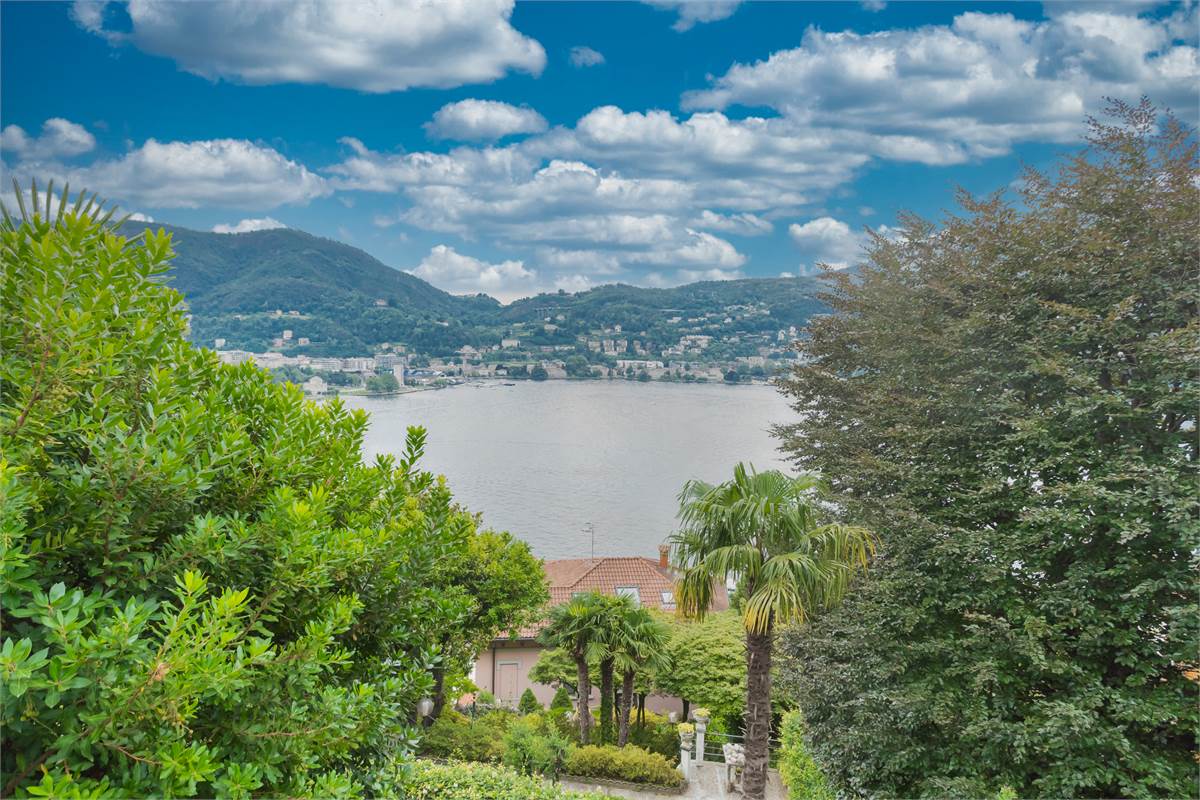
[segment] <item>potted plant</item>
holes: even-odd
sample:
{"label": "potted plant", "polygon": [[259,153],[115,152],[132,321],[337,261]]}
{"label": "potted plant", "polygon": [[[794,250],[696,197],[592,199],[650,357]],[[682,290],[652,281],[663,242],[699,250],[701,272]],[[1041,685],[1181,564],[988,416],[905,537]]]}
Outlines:
{"label": "potted plant", "polygon": [[682,749],[691,749],[693,742],[695,729],[693,725],[685,722],[677,725],[677,730],[680,740]]}
{"label": "potted plant", "polygon": [[711,713],[708,708],[700,707],[694,710],[693,717],[697,724],[707,725],[711,718]]}

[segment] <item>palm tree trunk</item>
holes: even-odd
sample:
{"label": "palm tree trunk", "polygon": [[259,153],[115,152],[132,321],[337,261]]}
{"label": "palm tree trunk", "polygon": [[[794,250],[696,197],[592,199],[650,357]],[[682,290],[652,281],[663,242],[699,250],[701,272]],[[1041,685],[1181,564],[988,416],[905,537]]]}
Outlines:
{"label": "palm tree trunk", "polygon": [[600,744],[611,744],[613,740],[613,662],[610,658],[601,662],[601,685],[600,692],[601,696],[600,713]]}
{"label": "palm tree trunk", "polygon": [[772,632],[769,628],[765,634],[746,633],[747,682],[747,693],[745,719],[745,766],[743,776],[743,793],[746,800],[763,800],[767,776],[771,716],[771,680]]}
{"label": "palm tree trunk", "polygon": [[580,728],[580,741],[583,746],[589,744],[592,725],[592,719],[589,706],[591,687],[586,657],[581,653],[576,653],[575,658],[577,669],[577,712]]}
{"label": "palm tree trunk", "polygon": [[633,695],[633,688],[635,673],[628,669],[623,675],[619,711],[619,723],[618,746],[623,747],[627,744],[630,730],[630,717]]}

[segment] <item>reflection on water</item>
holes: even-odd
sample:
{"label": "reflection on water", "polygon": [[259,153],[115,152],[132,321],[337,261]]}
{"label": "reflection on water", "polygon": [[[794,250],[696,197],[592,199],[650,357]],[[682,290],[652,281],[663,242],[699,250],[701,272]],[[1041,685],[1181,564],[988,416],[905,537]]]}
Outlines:
{"label": "reflection on water", "polygon": [[346,397],[346,405],[369,410],[371,419],[363,454],[402,453],[406,426],[420,423],[430,430],[424,468],[445,474],[457,498],[493,528],[506,529],[530,543],[537,555],[549,558],[586,557],[590,551],[586,523],[595,526],[595,555],[657,555],[657,546],[673,529],[677,492],[689,477],[718,482],[728,477],[736,460],[750,461],[761,469],[785,466],[768,431],[770,424],[792,420],[793,414],[773,387],[552,381],[547,383],[489,384],[379,398]]}

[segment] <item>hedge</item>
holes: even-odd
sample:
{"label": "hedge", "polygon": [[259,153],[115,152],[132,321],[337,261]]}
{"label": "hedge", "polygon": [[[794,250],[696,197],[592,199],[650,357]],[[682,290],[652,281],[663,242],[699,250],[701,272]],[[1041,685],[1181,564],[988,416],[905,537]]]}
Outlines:
{"label": "hedge", "polygon": [[455,762],[439,764],[419,759],[412,764],[410,772],[404,783],[404,800],[604,800],[607,796],[602,794],[569,791],[535,777],[527,777],[507,768],[467,762]]}
{"label": "hedge", "polygon": [[608,746],[588,746],[575,749],[568,758],[565,773],[571,776],[616,779],[630,782],[670,787],[679,786],[683,780],[681,775],[664,756],[630,745],[623,748]]}
{"label": "hedge", "polygon": [[784,714],[781,733],[781,747],[778,766],[783,781],[788,790],[789,800],[834,800],[835,796],[817,765],[807,751],[803,739],[804,726],[801,713],[797,710]]}

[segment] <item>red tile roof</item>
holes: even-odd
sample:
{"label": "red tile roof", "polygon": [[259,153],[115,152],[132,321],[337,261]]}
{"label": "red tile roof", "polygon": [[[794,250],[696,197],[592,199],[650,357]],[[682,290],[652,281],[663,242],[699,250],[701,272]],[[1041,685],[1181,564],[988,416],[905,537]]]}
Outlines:
{"label": "red tile roof", "polygon": [[[566,559],[546,561],[543,566],[548,580],[551,606],[567,602],[576,594],[597,591],[609,595],[616,595],[618,588],[633,587],[637,589],[641,606],[674,612],[674,574],[671,569],[661,567],[657,561],[642,557],[604,557],[594,559]],[[714,594],[713,610],[728,609],[728,597],[724,585],[717,585]],[[534,638],[545,622],[519,630],[518,639]],[[663,592],[668,592],[669,603],[664,602]]]}

